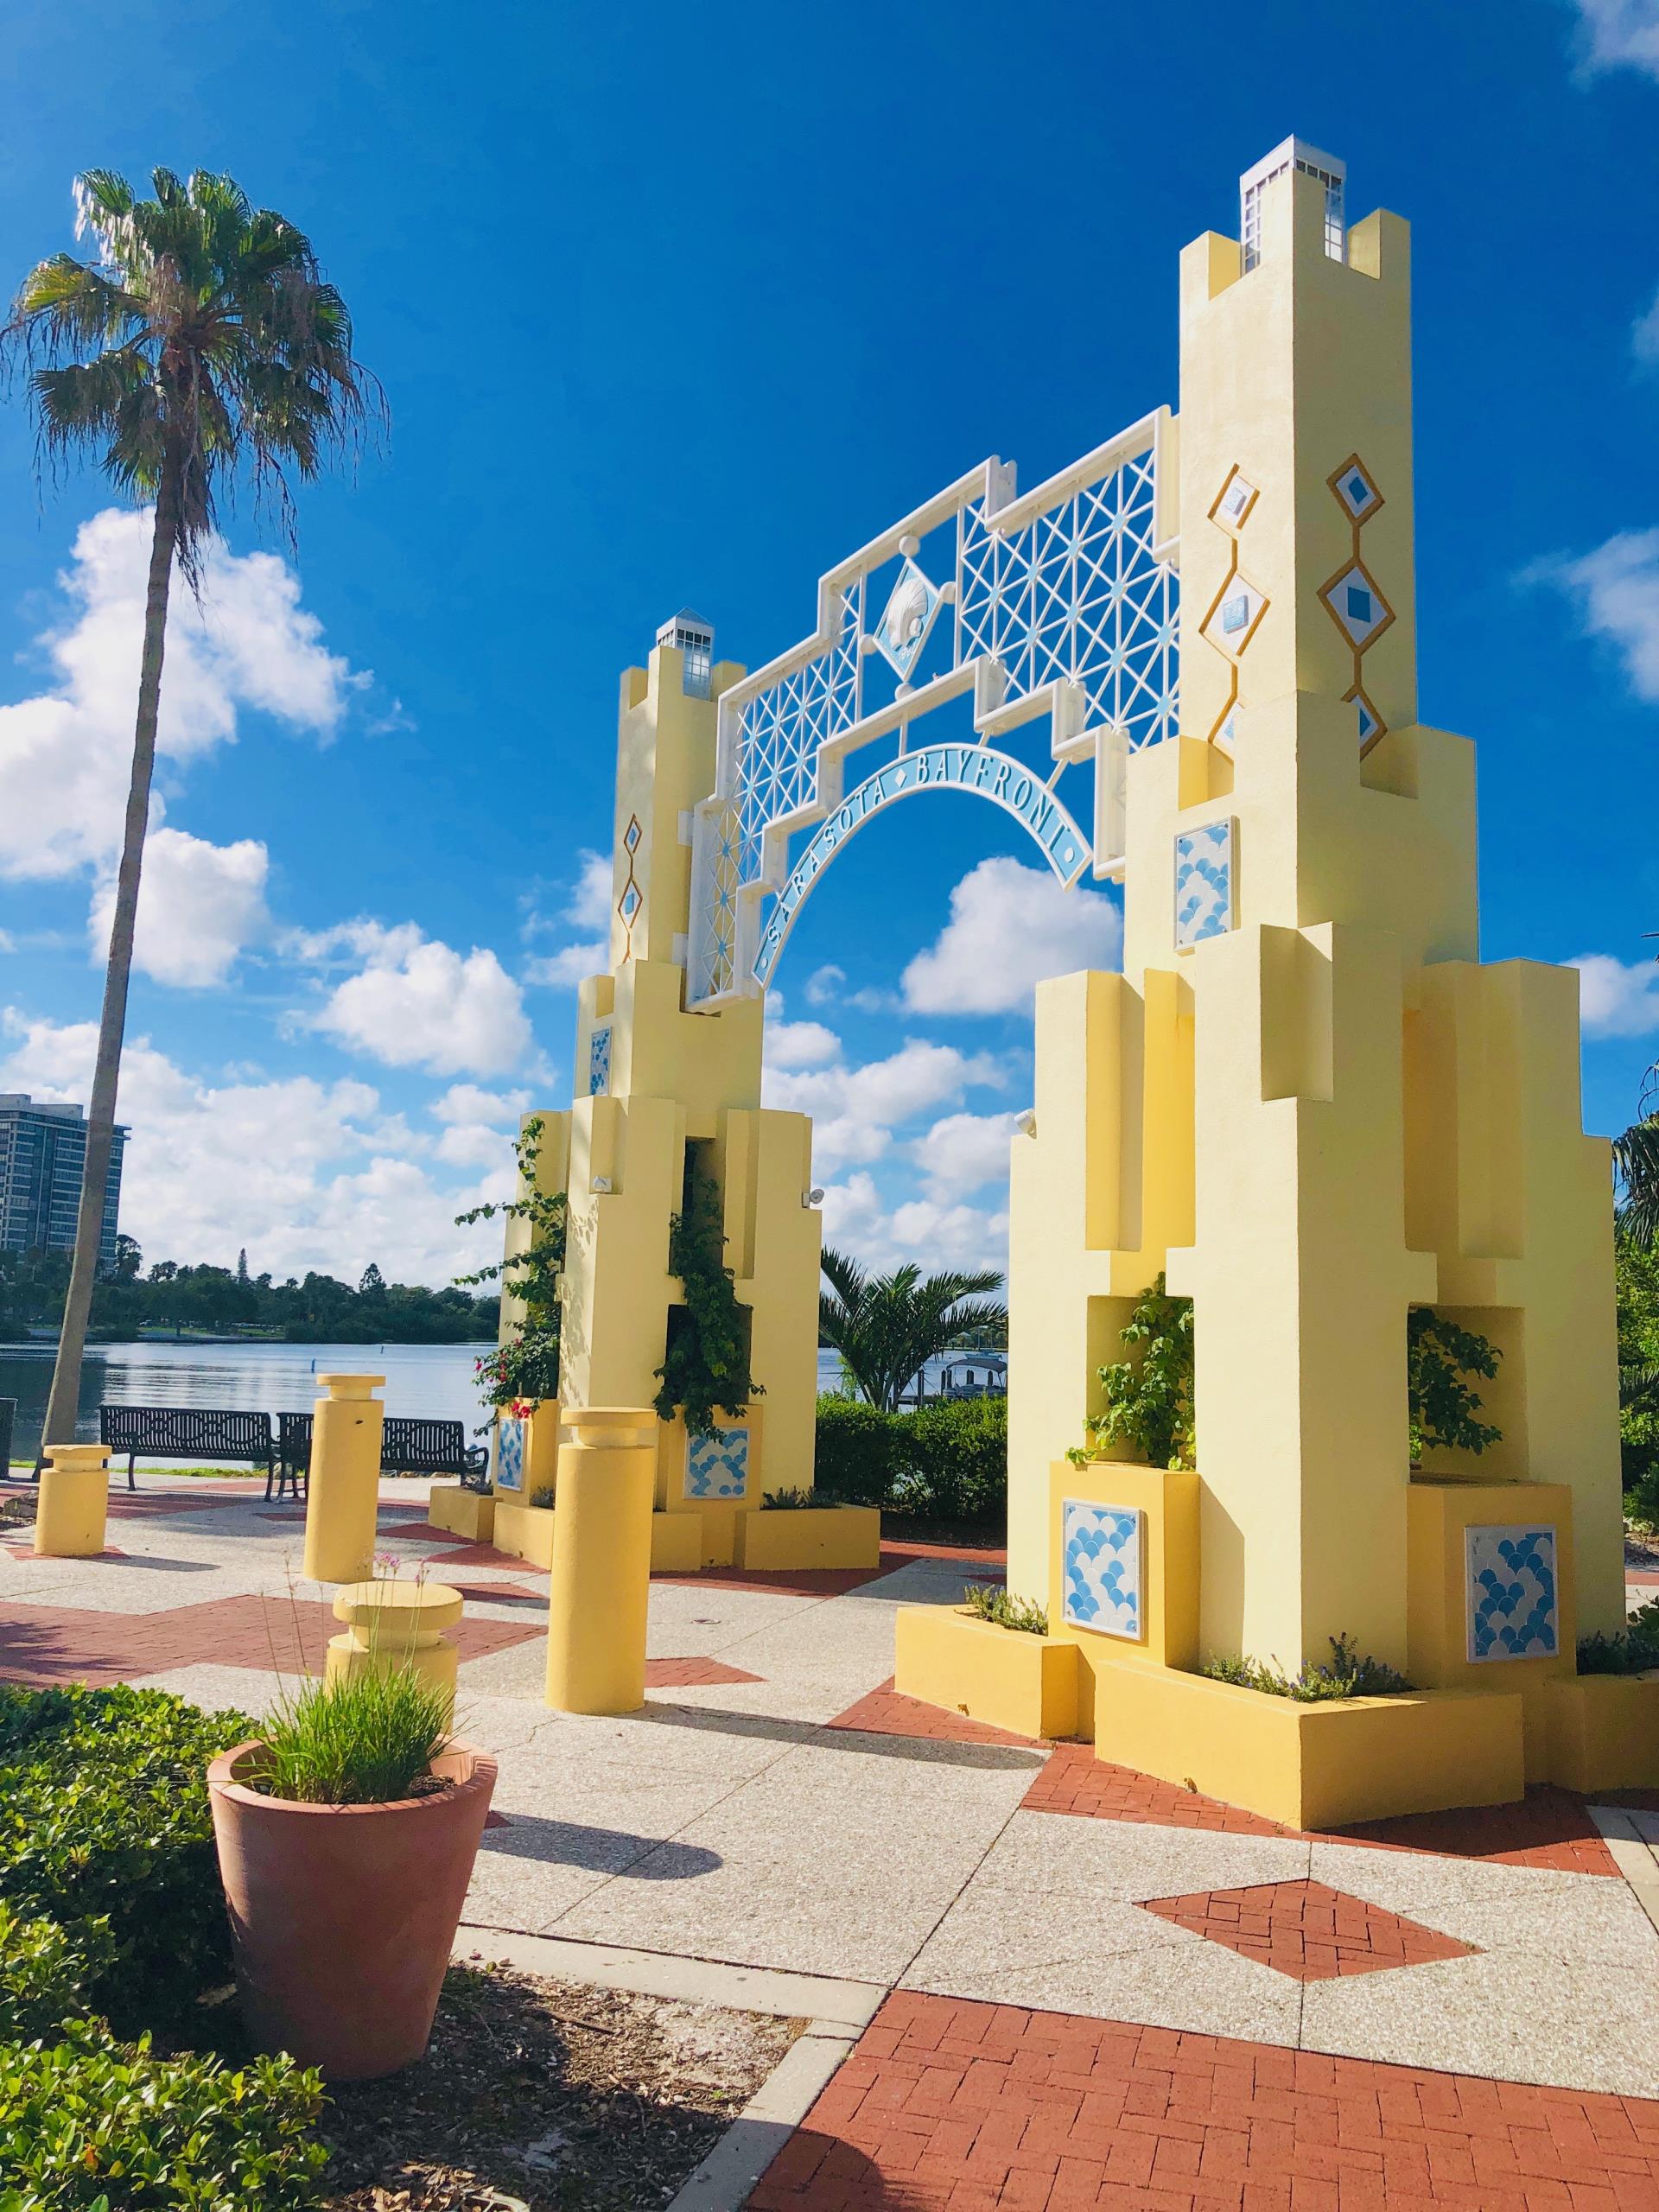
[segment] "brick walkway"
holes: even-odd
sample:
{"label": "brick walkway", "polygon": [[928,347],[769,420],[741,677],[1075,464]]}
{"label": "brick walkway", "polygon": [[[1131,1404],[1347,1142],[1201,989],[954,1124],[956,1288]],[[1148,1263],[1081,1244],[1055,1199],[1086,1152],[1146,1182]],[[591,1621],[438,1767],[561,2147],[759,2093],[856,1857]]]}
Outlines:
{"label": "brick walkway", "polygon": [[1316,1880],[1302,1879],[1144,1900],[1142,1909],[1299,1980],[1311,1981],[1475,1955],[1475,1948]]}
{"label": "brick walkway", "polygon": [[[1404,1816],[1324,1834],[1319,1840],[1425,1853],[1560,1872],[1615,1875],[1618,1870],[1582,1798],[1565,1789],[1539,1785],[1519,1804]],[[1236,1835],[1289,1837],[1301,1833],[1170,1783],[1096,1758],[1090,1745],[1058,1745],[1023,1801],[1028,1809]],[[1659,1791],[1627,1793],[1649,1809],[1659,1809]]]}
{"label": "brick walkway", "polygon": [[1019,2008],[898,1993],[889,1999],[749,2199],[750,2212],[1045,2212],[1097,2206],[1101,2212],[1659,2212],[1659,2103],[1633,2098],[1540,2088]]}

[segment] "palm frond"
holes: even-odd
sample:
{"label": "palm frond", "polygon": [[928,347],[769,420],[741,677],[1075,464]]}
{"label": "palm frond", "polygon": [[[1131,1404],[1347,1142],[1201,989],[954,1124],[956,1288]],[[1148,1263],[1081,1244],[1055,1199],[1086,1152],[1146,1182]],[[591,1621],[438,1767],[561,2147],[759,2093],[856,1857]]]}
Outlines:
{"label": "palm frond", "polygon": [[999,1326],[1007,1320],[1006,1305],[982,1296],[1002,1281],[997,1271],[946,1271],[924,1278],[918,1266],[908,1262],[884,1275],[869,1275],[853,1259],[832,1248],[824,1248],[821,1265],[832,1289],[820,1292],[820,1340],[838,1352],[858,1389],[871,1402],[890,1409],[926,1365],[970,1330]]}
{"label": "palm frond", "polygon": [[1611,1144],[1618,1185],[1618,1222],[1620,1232],[1637,1245],[1652,1246],[1659,1236],[1659,1116],[1650,1116],[1628,1127]]}

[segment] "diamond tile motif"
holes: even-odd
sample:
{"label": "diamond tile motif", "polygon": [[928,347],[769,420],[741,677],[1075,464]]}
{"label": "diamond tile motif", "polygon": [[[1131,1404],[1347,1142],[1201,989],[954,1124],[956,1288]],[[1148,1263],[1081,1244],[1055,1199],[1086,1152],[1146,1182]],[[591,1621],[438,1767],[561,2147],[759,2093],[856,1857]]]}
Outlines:
{"label": "diamond tile motif", "polygon": [[608,1022],[595,1026],[590,1034],[588,1069],[588,1096],[600,1096],[608,1094],[611,1071],[612,1026]]}
{"label": "diamond tile motif", "polygon": [[1204,828],[1178,834],[1174,839],[1175,905],[1174,942],[1177,950],[1187,950],[1207,938],[1225,932],[1233,927],[1234,887],[1234,823],[1230,817]]}
{"label": "diamond tile motif", "polygon": [[902,681],[907,681],[925,643],[941,601],[941,593],[911,557],[906,557],[886,607],[874,632],[874,643]]}
{"label": "diamond tile motif", "polygon": [[1556,1570],[1556,1530],[1552,1525],[1474,1525],[1465,1529],[1468,1657],[1473,1662],[1558,1655],[1560,1648]]}
{"label": "diamond tile motif", "polygon": [[1240,528],[1247,518],[1257,496],[1257,488],[1235,469],[1230,475],[1212,512],[1214,518],[1235,530]]}
{"label": "diamond tile motif", "polygon": [[1219,598],[1201,626],[1201,633],[1212,645],[1236,660],[1249,642],[1267,608],[1268,601],[1259,589],[1243,574],[1236,574],[1224,588]]}
{"label": "diamond tile motif", "polygon": [[1063,1614],[1066,1623],[1131,1641],[1142,1636],[1142,1573],[1144,1514],[1138,1510],[1069,1499],[1063,1503]]}
{"label": "diamond tile motif", "polygon": [[514,1416],[505,1414],[498,1417],[496,1427],[496,1450],[495,1482],[499,1489],[522,1491],[524,1459],[524,1421]]}
{"label": "diamond tile motif", "polygon": [[1384,734],[1384,726],[1362,690],[1357,688],[1347,696],[1347,701],[1355,708],[1357,734],[1362,752],[1367,748],[1375,738]]}
{"label": "diamond tile motif", "polygon": [[1354,560],[1320,591],[1320,596],[1351,645],[1362,652],[1394,619],[1393,612],[1363,564]]}
{"label": "diamond tile motif", "polygon": [[749,1464],[749,1433],[747,1427],[734,1427],[693,1438],[689,1441],[685,1486],[685,1497],[705,1499],[734,1499],[747,1496]]}
{"label": "diamond tile motif", "polygon": [[1357,1975],[1475,1955],[1475,1948],[1316,1880],[1294,1880],[1143,1901],[1143,1910],[1304,1983]]}
{"label": "diamond tile motif", "polygon": [[1357,458],[1352,458],[1335,473],[1330,481],[1337,498],[1352,520],[1363,522],[1381,502],[1380,496]]}
{"label": "diamond tile motif", "polygon": [[642,836],[641,826],[636,815],[631,818],[624,834],[624,844],[631,855],[637,850]]}

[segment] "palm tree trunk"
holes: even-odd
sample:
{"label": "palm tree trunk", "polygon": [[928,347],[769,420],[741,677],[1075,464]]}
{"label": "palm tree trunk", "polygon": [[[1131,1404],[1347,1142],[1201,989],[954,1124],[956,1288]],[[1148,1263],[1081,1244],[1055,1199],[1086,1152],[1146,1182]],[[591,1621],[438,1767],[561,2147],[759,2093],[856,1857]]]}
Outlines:
{"label": "palm tree trunk", "polygon": [[176,449],[168,443],[158,489],[148,582],[139,690],[130,778],[107,963],[72,1268],[43,1433],[46,1446],[74,1440],[86,1335],[98,1266],[113,1136],[136,920],[154,762],[171,571],[179,520],[180,463]]}

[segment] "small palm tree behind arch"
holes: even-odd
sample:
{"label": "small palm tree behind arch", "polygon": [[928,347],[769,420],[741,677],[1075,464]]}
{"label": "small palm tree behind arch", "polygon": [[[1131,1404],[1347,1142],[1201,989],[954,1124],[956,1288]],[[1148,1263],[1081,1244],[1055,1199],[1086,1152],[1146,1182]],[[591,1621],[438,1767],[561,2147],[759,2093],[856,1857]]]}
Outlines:
{"label": "small palm tree behind arch", "polygon": [[292,541],[293,480],[309,481],[385,420],[379,385],[353,357],[351,317],[337,289],[323,278],[308,237],[277,213],[255,207],[230,177],[197,171],[186,181],[157,168],[149,200],[112,170],[89,170],[75,179],[76,234],[93,240],[93,259],[61,252],[40,262],[22,281],[0,348],[25,366],[41,473],[54,479],[71,460],[92,459],[124,495],[154,508],[131,767],[92,1087],[73,1257],[43,1437],[48,1445],[73,1440],[86,1332],[99,1252],[153,767],[173,565],[199,594],[219,496],[245,475]]}
{"label": "small palm tree behind arch", "polygon": [[861,1395],[883,1410],[895,1410],[903,1394],[930,1360],[947,1351],[969,1332],[1004,1328],[1007,1319],[1007,1304],[989,1295],[1003,1281],[997,1270],[938,1273],[924,1277],[918,1266],[910,1262],[886,1274],[869,1274],[849,1256],[826,1246],[820,1263],[830,1287],[820,1291],[820,1342],[836,1351]]}

